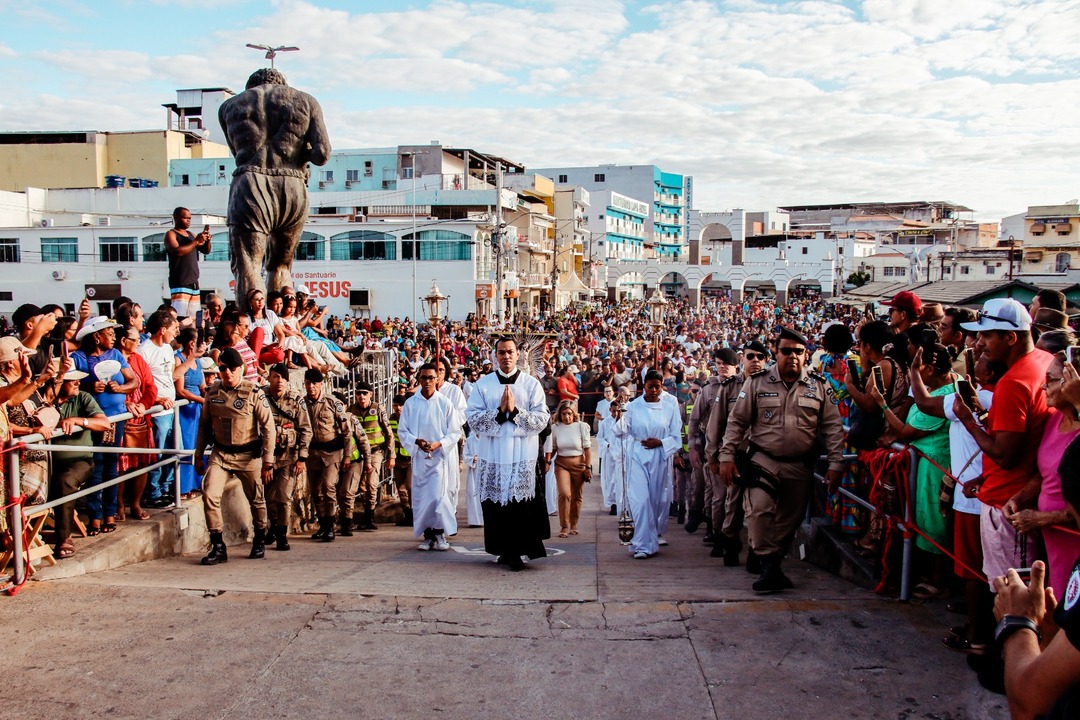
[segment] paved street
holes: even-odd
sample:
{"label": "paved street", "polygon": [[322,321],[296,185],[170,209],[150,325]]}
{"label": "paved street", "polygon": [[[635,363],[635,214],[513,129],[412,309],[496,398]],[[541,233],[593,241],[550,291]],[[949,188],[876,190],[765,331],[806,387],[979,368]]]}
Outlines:
{"label": "paved street", "polygon": [[961,622],[938,606],[911,606],[883,599],[794,559],[787,562],[796,591],[760,598],[749,591],[750,575],[709,558],[700,538],[672,523],[669,546],[652,560],[632,560],[617,540],[615,518],[598,511],[598,487],[588,484],[581,536],[550,541],[548,558],[534,561],[522,573],[511,573],[482,553],[482,530],[462,528],[449,553],[418,552],[410,531],[390,526],[325,545],[294,537],[289,553],[268,550],[266,561],[247,560],[245,547],[232,547],[228,565],[202,568],[196,556],[169,558],[71,579],[32,583],[17,597],[0,599],[7,676],[0,694],[4,717],[217,718],[702,718],[1007,718],[1003,698],[982,691],[962,658],[939,645],[946,624]]}

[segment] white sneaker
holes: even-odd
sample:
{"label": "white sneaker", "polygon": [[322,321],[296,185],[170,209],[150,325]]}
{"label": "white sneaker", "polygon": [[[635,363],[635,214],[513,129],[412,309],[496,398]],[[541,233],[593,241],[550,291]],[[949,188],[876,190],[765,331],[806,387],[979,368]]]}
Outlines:
{"label": "white sneaker", "polygon": [[639,551],[635,553],[634,553],[633,557],[636,559],[645,559],[649,557],[647,553],[643,551]]}
{"label": "white sneaker", "polygon": [[427,551],[432,549],[433,541],[425,540],[419,544],[417,549],[421,551]]}
{"label": "white sneaker", "polygon": [[658,540],[658,545],[661,546],[666,546],[669,544],[667,540],[664,537],[660,536]]}
{"label": "white sneaker", "polygon": [[446,539],[444,535],[438,535],[433,543],[432,548],[433,550],[442,551],[446,551],[450,549],[450,543]]}

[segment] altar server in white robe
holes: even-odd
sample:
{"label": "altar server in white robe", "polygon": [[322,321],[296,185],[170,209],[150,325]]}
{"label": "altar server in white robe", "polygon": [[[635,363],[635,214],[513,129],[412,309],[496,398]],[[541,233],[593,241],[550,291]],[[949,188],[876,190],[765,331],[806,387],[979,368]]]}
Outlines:
{"label": "altar server in white robe", "polygon": [[482,527],[483,519],[478,487],[477,486],[477,470],[479,459],[477,447],[477,438],[476,434],[470,434],[465,440],[462,460],[464,467],[466,494],[466,502],[467,520],[469,527]]}
{"label": "altar server in white robe", "polygon": [[[439,374],[437,385],[439,392],[450,400],[463,419],[463,426],[467,403],[465,396],[461,388],[449,380],[453,374],[452,364],[449,358],[441,355],[440,361],[437,367]],[[455,447],[447,449],[448,455],[452,455],[455,466],[459,468],[459,472],[454,474],[450,487],[451,499],[456,509],[460,490],[461,472],[460,445],[455,445]]]}
{"label": "altar server in white robe", "polygon": [[635,529],[629,550],[637,560],[655,555],[659,547],[659,521],[662,510],[666,516],[667,503],[666,484],[670,479],[670,468],[673,456],[681,446],[681,416],[677,404],[662,400],[662,377],[657,371],[650,371],[645,375],[644,394],[628,404],[624,414],[613,427],[613,433],[618,437],[631,437],[634,441],[627,450],[628,456],[627,494]]}
{"label": "altar server in white robe", "polygon": [[605,509],[610,509],[610,514],[616,514],[621,503],[622,485],[624,470],[623,438],[616,437],[613,432],[613,427],[616,421],[611,415],[612,409],[616,412],[622,411],[619,401],[611,403],[605,413],[605,417],[600,421],[597,437],[597,446],[601,455],[602,461],[600,468],[602,497]]}
{"label": "altar server in white robe", "polygon": [[542,541],[550,536],[550,525],[542,497],[538,497],[537,486],[540,475],[538,471],[539,435],[549,424],[549,416],[542,387],[539,381],[519,370],[517,363],[519,351],[514,338],[501,338],[495,344],[497,371],[479,378],[468,400],[467,417],[471,432],[476,434],[479,460],[477,470],[479,491],[484,519],[485,551],[498,557],[498,562],[517,572],[525,567],[521,557],[537,558],[547,555]]}
{"label": "altar server in white robe", "polygon": [[437,372],[434,364],[423,364],[418,371],[420,390],[405,401],[398,424],[399,438],[412,459],[412,502],[414,535],[425,539],[419,546],[420,550],[447,550],[450,546],[446,537],[457,533],[456,508],[450,489],[459,479],[457,443],[462,434],[463,418],[448,398],[436,390]]}

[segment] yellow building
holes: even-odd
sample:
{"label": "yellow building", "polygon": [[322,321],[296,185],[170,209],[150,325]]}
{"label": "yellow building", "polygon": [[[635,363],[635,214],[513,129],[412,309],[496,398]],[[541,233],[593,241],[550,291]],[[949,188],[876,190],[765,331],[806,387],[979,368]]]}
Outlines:
{"label": "yellow building", "polygon": [[176,159],[221,158],[230,156],[227,146],[205,140],[201,132],[184,130],[151,130],[126,132],[78,131],[0,133],[0,190],[20,192],[29,187],[42,188],[100,188],[106,186],[105,176],[146,179],[168,185],[169,161]]}

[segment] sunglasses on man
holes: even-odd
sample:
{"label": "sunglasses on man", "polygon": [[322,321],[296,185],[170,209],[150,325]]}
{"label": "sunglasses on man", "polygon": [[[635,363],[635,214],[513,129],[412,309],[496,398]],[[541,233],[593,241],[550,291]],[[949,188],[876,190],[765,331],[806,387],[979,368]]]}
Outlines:
{"label": "sunglasses on man", "polygon": [[806,347],[784,347],[779,349],[779,351],[782,355],[787,356],[804,354],[806,351]]}
{"label": "sunglasses on man", "polygon": [[763,360],[767,358],[764,354],[753,352],[744,352],[744,358],[748,360]]}

